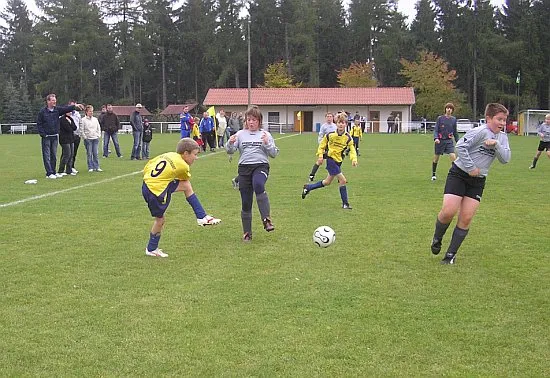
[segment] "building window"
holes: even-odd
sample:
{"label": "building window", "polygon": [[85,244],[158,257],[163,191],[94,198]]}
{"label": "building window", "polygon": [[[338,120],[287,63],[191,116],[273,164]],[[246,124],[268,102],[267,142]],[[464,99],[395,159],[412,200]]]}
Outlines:
{"label": "building window", "polygon": [[268,112],[268,122],[269,126],[279,125],[280,121],[280,113],[278,112]]}

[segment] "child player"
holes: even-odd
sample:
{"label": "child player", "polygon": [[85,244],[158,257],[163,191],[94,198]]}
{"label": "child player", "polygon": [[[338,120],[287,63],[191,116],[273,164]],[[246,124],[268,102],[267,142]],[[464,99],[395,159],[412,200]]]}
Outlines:
{"label": "child player", "polygon": [[222,221],[206,214],[190,183],[190,167],[196,159],[200,149],[197,143],[192,138],[182,138],[177,145],[176,152],[170,152],[157,156],[148,162],[143,171],[144,175],[142,189],[142,194],[149,207],[151,214],[155,219],[151,230],[149,242],[144,253],[149,256],[168,257],[158,246],[165,219],[164,214],[170,203],[172,192],[183,191],[196,216],[198,225],[203,226],[218,224]]}
{"label": "child player", "polygon": [[[336,125],[334,122],[334,116],[332,112],[327,112],[325,117],[326,121],[321,127],[319,132],[318,139],[318,144],[322,141],[325,135],[336,130]],[[311,172],[309,176],[309,181],[313,182],[317,171],[320,165],[322,165],[322,161],[317,160],[313,166]],[[326,154],[325,152],[324,158],[326,158]]]}
{"label": "child player", "polygon": [[440,156],[444,154],[448,154],[452,163],[456,158],[454,151],[454,147],[452,139],[454,136],[455,142],[458,142],[459,137],[457,129],[457,120],[452,114],[454,111],[454,105],[448,102],[445,106],[445,114],[438,117],[436,123],[434,130],[434,149],[435,151],[432,162],[432,175],[431,180],[433,181],[437,179],[436,174],[437,166]]}
{"label": "child player", "polygon": [[357,157],[352,137],[346,130],[347,118],[345,113],[337,115],[336,120],[337,130],[326,134],[320,142],[317,153],[318,159],[317,163],[321,166],[323,159],[323,155],[328,147],[326,162],[326,167],[328,174],[324,180],[309,184],[303,185],[302,196],[302,200],[308,195],[310,191],[330,185],[335,177],[339,183],[339,188],[343,209],[351,209],[348,200],[347,189],[346,185],[347,181],[341,170],[341,166],[343,158],[343,154],[346,149],[349,149],[349,155],[352,162],[352,166],[358,166]]}
{"label": "child player", "polygon": [[354,120],[354,124],[352,127],[351,132],[350,134],[353,140],[357,155],[358,156],[360,156],[359,147],[359,143],[362,138],[362,136],[363,132],[361,128],[360,123],[358,120]]}
{"label": "child player", "polygon": [[454,264],[456,255],[460,246],[467,235],[471,222],[478,208],[482,197],[489,168],[496,157],[503,165],[511,159],[511,153],[506,133],[501,131],[505,128],[508,111],[503,105],[496,103],[489,103],[485,110],[486,125],[469,130],[458,142],[456,148],[458,158],[453,162],[448,174],[444,191],[443,204],[436,221],[435,230],[431,246],[432,253],[436,255],[440,252],[444,235],[454,217],[458,212],[458,219],[452,235],[450,243],[444,258],[440,263],[445,264]]}
{"label": "child player", "polygon": [[530,165],[529,169],[534,169],[541,154],[545,150],[548,157],[550,158],[550,114],[546,114],[545,118],[545,122],[540,125],[537,129],[537,133],[540,138],[539,145],[531,166]]}

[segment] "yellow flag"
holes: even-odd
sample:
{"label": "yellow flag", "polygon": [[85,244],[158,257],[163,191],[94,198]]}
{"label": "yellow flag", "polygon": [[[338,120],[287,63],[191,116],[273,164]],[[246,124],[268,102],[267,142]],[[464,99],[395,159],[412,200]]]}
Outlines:
{"label": "yellow flag", "polygon": [[217,122],[215,108],[216,107],[212,106],[207,109],[207,113],[212,117],[212,119],[214,126],[215,143],[217,146]]}
{"label": "yellow flag", "polygon": [[215,112],[215,108],[216,107],[212,106],[207,109],[207,113],[212,117],[215,118],[216,114]]}

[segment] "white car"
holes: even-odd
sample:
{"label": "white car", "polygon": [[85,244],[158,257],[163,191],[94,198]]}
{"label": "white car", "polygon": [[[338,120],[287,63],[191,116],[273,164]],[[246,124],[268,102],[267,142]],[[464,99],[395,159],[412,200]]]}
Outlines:
{"label": "white car", "polygon": [[460,132],[464,133],[471,129],[475,127],[474,123],[472,122],[468,119],[457,119],[457,131]]}

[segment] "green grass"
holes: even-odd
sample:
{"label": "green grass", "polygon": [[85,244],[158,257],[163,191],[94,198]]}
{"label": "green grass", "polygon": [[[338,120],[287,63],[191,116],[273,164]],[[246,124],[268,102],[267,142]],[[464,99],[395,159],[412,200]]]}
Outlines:
{"label": "green grass", "polygon": [[[550,280],[548,184],[550,161],[543,157],[535,171],[527,170],[538,143],[534,137],[511,137],[512,161],[507,166],[495,162],[489,175],[482,203],[454,266],[443,266],[429,251],[435,217],[440,207],[449,158],[440,161],[438,182],[429,181],[433,143],[429,135],[365,135],[358,168],[344,162],[352,211],[342,211],[336,184],[313,192],[303,201],[299,192],[314,161],[315,135],[275,135],[282,154],[272,161],[268,188],[276,232],[264,233],[256,209],[253,222],[254,238],[248,245],[241,242],[240,199],[229,183],[236,171],[236,162],[229,163],[224,153],[203,155],[192,167],[192,184],[206,210],[224,221],[214,228],[198,228],[193,213],[182,194],[174,194],[160,246],[171,255],[167,260],[145,257],[144,251],[152,221],[141,195],[141,170],[145,162],[128,160],[132,136],[120,136],[125,159],[101,159],[102,173],[86,173],[83,146],[77,160],[78,176],[54,180],[44,179],[39,139],[36,135],[0,135],[1,205],[61,191],[57,194],[1,207],[0,376],[442,376],[549,376],[550,344]],[[312,231],[319,225],[330,225],[337,233],[335,245],[319,250],[311,240]],[[173,150],[178,138],[174,135],[154,135],[152,154]],[[38,185],[24,185],[25,179],[38,178]]]}

